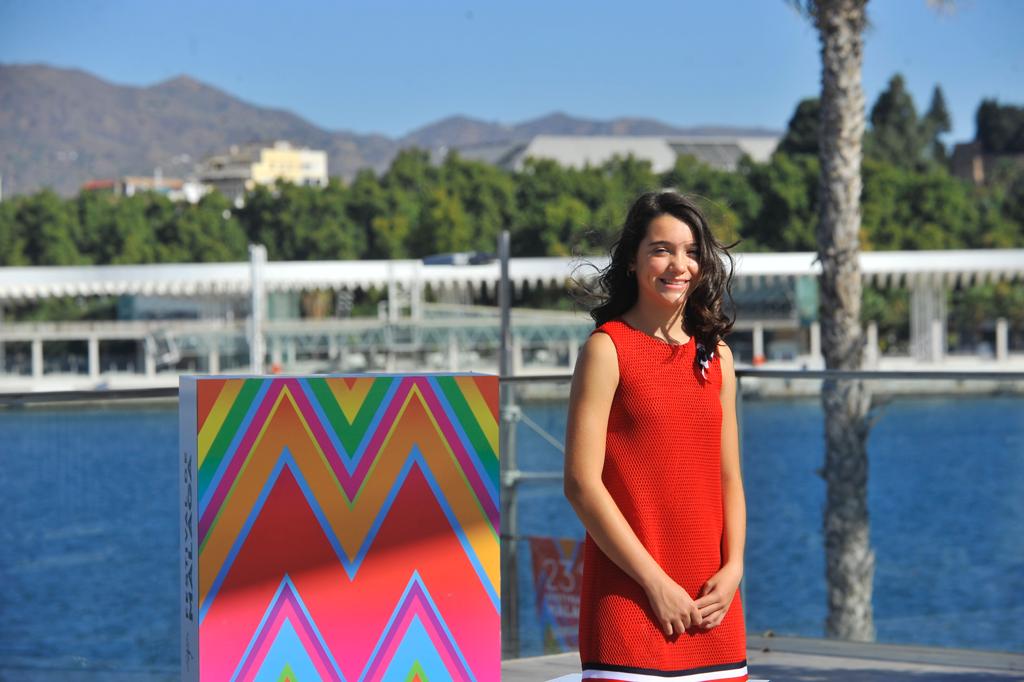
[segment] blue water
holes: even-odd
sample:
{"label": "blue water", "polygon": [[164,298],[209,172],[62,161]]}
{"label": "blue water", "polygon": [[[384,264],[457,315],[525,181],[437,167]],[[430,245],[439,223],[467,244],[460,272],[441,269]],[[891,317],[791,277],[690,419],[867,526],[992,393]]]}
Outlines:
{"label": "blue water", "polygon": [[179,567],[177,416],[173,408],[154,410],[77,410],[0,412],[0,495],[2,502],[0,533],[0,583],[7,592],[0,604],[0,660],[9,666],[42,664],[62,668],[111,668],[121,670],[174,670],[179,666],[178,603]]}
{"label": "blue water", "polygon": [[[6,669],[44,667],[153,671],[173,677],[178,665],[178,505],[177,418],[174,409],[87,409],[0,411],[0,586],[0,665]],[[1024,449],[1024,401],[1012,397],[900,399],[881,409],[869,442],[870,461],[869,496],[876,563],[874,606],[878,641],[1024,652]],[[822,419],[818,401],[745,401],[743,417],[743,463],[748,503],[746,578],[748,631],[822,637],[825,614],[824,564],[820,527],[825,485],[816,472],[822,461]],[[519,534],[582,537],[583,529],[562,496],[559,483],[527,483],[520,489]],[[528,546],[520,542],[520,636],[523,655],[542,652],[535,617]],[[521,423],[516,432],[521,468],[560,471],[560,453]],[[560,440],[564,431],[564,403],[536,403],[525,406],[526,415]]]}
{"label": "blue water", "polygon": [[[1013,397],[899,399],[880,409],[869,439],[869,503],[872,545],[876,554],[874,613],[878,641],[1024,652],[1024,469],[1024,400]],[[743,407],[743,470],[748,509],[748,527],[745,563],[747,632],[823,637],[826,612],[822,518],[826,485],[816,472],[823,464],[823,417],[818,400],[746,400]],[[520,535],[558,534],[582,538],[583,530],[557,483],[528,485],[520,495]],[[559,470],[560,453],[522,426],[518,428],[520,465],[526,469]],[[524,410],[541,428],[559,436],[564,432],[564,407],[536,405]],[[520,613],[533,617],[535,609],[531,578],[520,570]],[[522,629],[524,650],[537,653],[542,646],[537,629]],[[520,543],[520,556],[529,557],[527,543]]]}

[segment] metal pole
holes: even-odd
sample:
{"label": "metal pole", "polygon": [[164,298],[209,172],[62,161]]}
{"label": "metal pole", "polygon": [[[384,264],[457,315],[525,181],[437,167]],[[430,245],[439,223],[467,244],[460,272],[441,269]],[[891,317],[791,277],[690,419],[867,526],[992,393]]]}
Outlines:
{"label": "metal pole", "polygon": [[39,336],[31,340],[31,359],[32,375],[34,380],[42,379],[44,372],[43,338]]}
{"label": "metal pole", "polygon": [[[519,653],[518,620],[517,561],[516,540],[518,533],[516,513],[517,497],[515,434],[517,409],[515,402],[513,385],[508,381],[501,388],[501,419],[499,456],[501,475],[501,541],[502,557],[501,586],[502,651],[505,657],[517,657]],[[510,315],[511,302],[509,276],[510,234],[506,229],[499,235],[498,252],[501,265],[498,292],[501,325],[499,345],[499,371],[502,378],[511,376],[512,366],[510,355],[512,349]]]}
{"label": "metal pole", "polygon": [[511,344],[510,311],[511,306],[509,280],[510,234],[508,230],[504,230],[499,234],[498,252],[500,263],[500,278],[498,292],[498,301],[500,309],[500,338],[499,361],[499,373],[501,377],[509,376],[510,367],[509,354]]}
{"label": "metal pole", "polygon": [[87,342],[88,368],[88,375],[90,379],[94,381],[98,379],[101,371],[100,366],[100,358],[99,337],[94,335],[88,338]]}
{"label": "metal pole", "polygon": [[[0,339],[0,374],[6,373],[6,357],[5,342]],[[0,299],[0,332],[5,324],[4,319],[5,315],[4,302]],[[2,176],[0,176],[0,186],[2,186]],[[2,201],[2,196],[0,196],[0,201]]]}
{"label": "metal pole", "polygon": [[1008,338],[1008,321],[1006,317],[1001,317],[996,320],[996,334],[995,355],[997,362],[1005,362],[1008,358],[1008,351],[1009,347]]}
{"label": "metal pole", "polygon": [[267,258],[267,252],[264,246],[257,244],[249,244],[251,283],[251,306],[249,332],[250,362],[250,373],[255,374],[264,374],[265,343],[263,333],[263,322],[265,307],[265,294],[264,271]]}
{"label": "metal pole", "polygon": [[[744,470],[743,445],[743,401],[741,381],[741,376],[736,376],[736,410],[738,451],[740,467],[741,477]],[[740,588],[742,606],[744,619],[744,623],[747,624],[747,615],[748,611],[746,586],[747,584],[746,572],[744,569],[744,576],[741,581]]]}

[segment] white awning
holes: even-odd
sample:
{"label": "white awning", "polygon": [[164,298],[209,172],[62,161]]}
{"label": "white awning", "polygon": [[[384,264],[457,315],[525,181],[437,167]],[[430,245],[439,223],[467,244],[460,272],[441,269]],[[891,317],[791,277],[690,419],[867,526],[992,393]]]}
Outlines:
{"label": "white awning", "polygon": [[[250,292],[250,265],[246,262],[206,263],[54,267],[48,266],[0,268],[0,300],[33,300],[52,297],[141,295],[154,296],[240,296]],[[497,284],[500,274],[499,262],[477,265],[425,265],[419,260],[268,262],[264,269],[267,291],[280,292],[325,289],[383,289],[395,284],[407,289],[418,286],[477,290]],[[910,286],[917,282],[948,286],[1024,279],[1024,250],[959,250],[955,251],[867,252],[860,254],[861,269],[866,283],[880,288]],[[513,258],[510,263],[510,279],[515,289],[525,286],[563,287],[569,277],[588,278],[609,262],[605,256],[582,259],[558,258]],[[736,278],[748,285],[821,273],[815,252],[792,253],[744,253],[736,255]]]}

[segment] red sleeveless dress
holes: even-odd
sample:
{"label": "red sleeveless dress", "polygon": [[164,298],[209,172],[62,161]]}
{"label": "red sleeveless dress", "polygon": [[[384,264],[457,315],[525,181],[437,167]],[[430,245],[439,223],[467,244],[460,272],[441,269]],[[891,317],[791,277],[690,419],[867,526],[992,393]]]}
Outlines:
{"label": "red sleeveless dress", "polygon": [[[620,377],[609,415],[603,482],[639,539],[661,567],[695,599],[700,587],[721,568],[724,531],[721,474],[721,366],[716,352],[709,361],[695,340],[674,346],[614,319],[595,329],[610,336],[617,350]],[[713,629],[667,639],[655,622],[644,590],[604,555],[588,534],[585,540],[581,595],[579,641],[583,678],[625,682],[747,680],[745,628],[739,590],[723,622]]]}

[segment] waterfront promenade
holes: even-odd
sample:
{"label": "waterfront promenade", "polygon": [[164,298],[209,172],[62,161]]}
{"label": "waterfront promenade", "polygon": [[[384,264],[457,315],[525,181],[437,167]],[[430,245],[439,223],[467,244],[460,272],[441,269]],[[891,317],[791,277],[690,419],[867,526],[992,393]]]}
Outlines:
{"label": "waterfront promenade", "polygon": [[[877,644],[864,644],[831,640],[750,636],[748,640],[748,666],[751,681],[792,682],[972,682],[1024,680],[1024,655],[981,651]],[[180,678],[174,670],[139,670],[33,669],[0,662],[0,681],[43,682],[169,682]],[[554,655],[504,660],[501,669],[501,682],[537,682],[578,680],[579,658],[575,652]]]}
{"label": "waterfront promenade", "polygon": [[[986,680],[1024,680],[1024,655],[938,648],[869,644],[813,639],[752,637],[748,637],[748,668],[751,680],[769,680],[773,682],[932,682],[982,682]],[[502,666],[502,682],[543,682],[578,673],[579,665],[578,653],[505,660]],[[574,679],[567,677],[564,682]]]}

